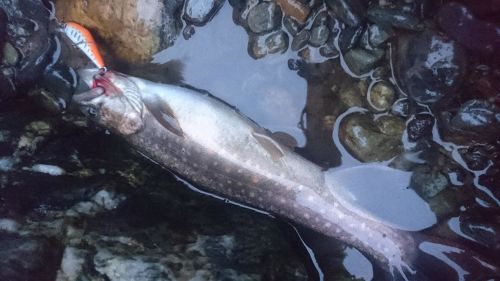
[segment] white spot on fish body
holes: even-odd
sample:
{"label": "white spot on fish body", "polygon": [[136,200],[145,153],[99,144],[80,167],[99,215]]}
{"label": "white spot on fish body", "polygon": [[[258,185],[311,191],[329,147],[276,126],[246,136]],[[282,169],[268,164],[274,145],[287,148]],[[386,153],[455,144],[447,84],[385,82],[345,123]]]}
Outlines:
{"label": "white spot on fish body", "polygon": [[330,228],[331,227],[331,223],[329,222],[325,223],[324,225],[326,228]]}
{"label": "white spot on fish body", "polygon": [[311,195],[310,194],[307,198],[307,199],[309,202],[313,202],[314,201],[314,197]]}

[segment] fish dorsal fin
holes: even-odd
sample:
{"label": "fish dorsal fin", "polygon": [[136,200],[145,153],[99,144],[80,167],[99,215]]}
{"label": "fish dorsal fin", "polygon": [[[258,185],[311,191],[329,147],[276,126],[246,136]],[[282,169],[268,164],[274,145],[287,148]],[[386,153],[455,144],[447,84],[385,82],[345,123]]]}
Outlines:
{"label": "fish dorsal fin", "polygon": [[168,103],[157,98],[151,99],[143,99],[145,105],[148,110],[155,118],[161,125],[171,132],[181,137],[185,137],[183,131],[175,115],[173,110]]}
{"label": "fish dorsal fin", "polygon": [[276,141],[282,145],[287,147],[293,150],[294,148],[298,146],[298,144],[295,138],[289,134],[281,131],[277,131],[272,133],[272,138]]}
{"label": "fish dorsal fin", "polygon": [[278,142],[277,142],[271,137],[266,134],[254,131],[253,130],[252,135],[262,146],[271,156],[272,160],[278,160],[284,156],[284,152],[282,148]]}

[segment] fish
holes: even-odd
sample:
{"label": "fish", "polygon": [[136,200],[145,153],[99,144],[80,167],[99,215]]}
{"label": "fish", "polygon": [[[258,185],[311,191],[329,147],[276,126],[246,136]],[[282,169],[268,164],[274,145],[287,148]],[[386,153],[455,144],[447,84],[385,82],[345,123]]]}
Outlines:
{"label": "fish", "polygon": [[[324,235],[338,239],[360,250],[369,256],[394,277],[402,278],[406,280],[416,272],[411,266],[418,255],[418,242],[413,232],[402,230],[384,222],[346,199],[335,185],[347,185],[355,182],[328,172],[296,153],[287,145],[274,138],[273,134],[231,106],[207,92],[183,85],[171,85],[154,82],[113,71],[101,72],[97,69],[79,69],[80,79],[89,89],[74,96],[74,100],[88,118],[124,138],[129,144],[146,157],[194,184],[210,192],[269,213],[314,230]],[[358,175],[364,171],[359,169],[354,177],[363,179]],[[374,170],[384,172],[385,166]],[[362,183],[369,184],[370,178]]]}
{"label": "fish", "polygon": [[75,22],[66,22],[61,24],[61,31],[71,40],[73,44],[83,52],[94,64],[94,65],[100,69],[105,70],[106,66],[94,38],[89,30],[83,26]]}

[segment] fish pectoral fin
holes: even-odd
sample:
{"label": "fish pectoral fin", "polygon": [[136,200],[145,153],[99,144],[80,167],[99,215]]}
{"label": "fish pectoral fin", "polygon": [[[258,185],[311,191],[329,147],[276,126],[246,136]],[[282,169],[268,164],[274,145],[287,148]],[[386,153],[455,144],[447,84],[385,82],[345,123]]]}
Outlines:
{"label": "fish pectoral fin", "polygon": [[165,102],[158,99],[150,100],[144,99],[144,104],[148,110],[162,126],[171,132],[181,137],[185,137],[183,131],[171,107]]}
{"label": "fish pectoral fin", "polygon": [[293,150],[294,148],[298,146],[297,140],[294,137],[287,133],[281,131],[277,131],[272,133],[272,138],[282,145],[283,145]]}
{"label": "fish pectoral fin", "polygon": [[253,130],[252,135],[262,146],[271,156],[271,157],[274,161],[278,160],[284,156],[284,151],[280,145],[280,144],[276,142],[273,138],[265,134],[262,134],[254,131]]}

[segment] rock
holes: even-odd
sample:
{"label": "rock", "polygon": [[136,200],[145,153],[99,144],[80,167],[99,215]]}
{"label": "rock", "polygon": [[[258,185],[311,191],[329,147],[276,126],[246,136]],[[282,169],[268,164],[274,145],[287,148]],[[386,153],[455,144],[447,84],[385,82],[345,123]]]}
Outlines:
{"label": "rock", "polygon": [[425,198],[431,198],[435,196],[442,191],[448,186],[448,180],[445,175],[440,172],[436,171],[432,171],[427,167],[417,167],[413,172],[410,181],[410,187],[414,189],[418,193]]}
{"label": "rock", "polygon": [[432,136],[432,131],[434,124],[434,118],[431,114],[427,113],[419,113],[414,116],[410,121],[407,126],[408,139],[413,142],[419,140],[420,138]]}
{"label": "rock", "polygon": [[394,102],[393,107],[392,105],[391,113],[397,116],[399,116],[405,118],[408,116],[409,112],[409,100],[406,98],[401,98]]}
{"label": "rock", "polygon": [[282,31],[278,31],[271,34],[263,36],[254,36],[249,39],[249,45],[248,49],[250,56],[256,59],[262,58],[268,54],[281,53],[285,52],[288,48],[288,35]]}
{"label": "rock", "polygon": [[326,0],[326,3],[328,6],[338,18],[342,22],[351,27],[360,26],[363,22],[363,18],[365,14],[366,9],[363,2],[359,0]]}
{"label": "rock", "polygon": [[388,117],[381,120],[373,121],[373,116],[368,114],[353,113],[341,121],[339,134],[341,142],[352,155],[362,162],[367,162],[382,161],[390,159],[399,154],[402,150],[402,145],[401,138],[404,128],[404,121],[396,117]]}
{"label": "rock", "polygon": [[375,67],[380,61],[384,55],[384,50],[378,49],[371,51],[366,50],[357,48],[350,50],[344,55],[344,59],[346,63],[349,68],[354,74],[361,75],[367,73]]}
{"label": "rock", "polygon": [[[0,86],[2,90],[0,93],[0,101],[5,98],[12,96],[21,89],[25,90],[35,86],[34,82],[39,79],[44,69],[49,62],[50,52],[54,52],[54,46],[49,43],[48,27],[49,21],[48,12],[43,5],[41,1],[33,0],[20,1],[15,0],[0,1],[0,53],[4,53],[8,57],[2,59],[7,66],[0,69]],[[5,39],[10,44],[5,49],[3,45]],[[5,21],[8,17],[7,27]]]}
{"label": "rock", "polygon": [[486,146],[482,145],[475,145],[460,149],[459,150],[460,154],[465,162],[468,168],[475,171],[479,171],[483,170],[489,166],[490,162],[490,157],[489,157],[492,153],[488,150]]}
{"label": "rock", "polygon": [[378,47],[394,36],[394,31],[389,27],[382,27],[376,24],[371,24],[365,31],[362,36],[362,41],[365,49],[372,49]]}
{"label": "rock", "polygon": [[[159,0],[116,0],[104,1],[91,0],[87,1],[77,0],[70,0],[66,1],[58,1],[56,7],[58,18],[63,21],[75,21],[90,29],[96,38],[101,38],[118,58],[130,63],[150,60],[153,54],[172,45],[180,32],[182,24],[177,13],[184,1],[180,0],[163,1]],[[128,7],[120,10],[116,7]]]}
{"label": "rock", "polygon": [[442,30],[459,42],[469,50],[476,51],[486,54],[494,54],[498,51],[500,51],[500,25],[479,20],[475,18],[467,7],[458,3],[447,3],[441,7],[437,15],[437,22]]}
{"label": "rock", "polygon": [[275,3],[280,6],[280,7],[284,14],[285,15],[290,17],[297,21],[298,23],[303,24],[305,23],[310,13],[310,9],[309,7],[298,0],[274,0]]}
{"label": "rock", "polygon": [[450,94],[454,93],[461,84],[466,72],[467,62],[467,58],[464,49],[456,42],[431,31],[426,31],[416,36],[408,38],[402,36],[398,38],[397,63],[396,68],[400,84],[410,97],[414,100],[421,103],[431,104]]}
{"label": "rock", "polygon": [[340,31],[341,33],[339,37],[339,47],[342,52],[346,52],[351,49],[355,47],[362,36],[364,30],[364,26],[359,26],[357,27],[348,27]]}
{"label": "rock", "polygon": [[313,46],[314,47],[319,47],[326,43],[329,37],[330,31],[327,24],[328,24],[328,20],[329,18],[327,12],[323,12],[317,15],[310,31],[309,45]]}
{"label": "rock", "polygon": [[18,52],[10,43],[6,43],[4,46],[3,51],[3,58],[2,63],[8,66],[14,66],[19,62],[20,56]]}
{"label": "rock", "polygon": [[367,100],[370,106],[377,112],[387,111],[391,108],[393,103],[395,99],[395,92],[393,88],[389,83],[382,81],[376,83],[371,89],[368,94]]}
{"label": "rock", "polygon": [[209,21],[213,18],[213,16],[217,13],[224,3],[224,0],[187,0],[185,4],[184,10],[184,14],[183,18],[188,22],[194,25],[201,26],[205,25]]}
{"label": "rock", "polygon": [[399,9],[384,8],[377,6],[373,6],[368,9],[367,14],[368,19],[372,22],[381,25],[390,25],[396,28],[399,28],[411,30],[418,30],[422,29],[419,18],[414,15],[405,12]]}
{"label": "rock", "polygon": [[54,280],[62,251],[61,246],[47,239],[39,238],[21,237],[16,235],[0,233],[0,280],[19,281],[45,281]]}
{"label": "rock", "polygon": [[251,9],[248,14],[247,21],[248,26],[251,31],[257,34],[261,34],[269,32],[276,29],[281,24],[282,14],[280,8],[275,4],[271,2],[262,2]]}
{"label": "rock", "polygon": [[195,33],[195,27],[194,29],[193,25],[186,25],[183,30],[182,32],[184,40],[189,40]]}
{"label": "rock", "polygon": [[455,116],[451,119],[451,126],[457,129],[469,131],[480,132],[487,130],[491,132],[500,129],[500,108],[490,102],[483,100],[469,100],[462,105]]}
{"label": "rock", "polygon": [[310,37],[310,32],[307,30],[303,30],[297,34],[293,39],[291,43],[291,50],[293,51],[297,51],[301,49],[306,46],[309,41]]}
{"label": "rock", "polygon": [[287,31],[293,36],[297,35],[302,29],[304,26],[293,19],[289,17],[285,16],[283,19],[283,24],[286,30]]}

